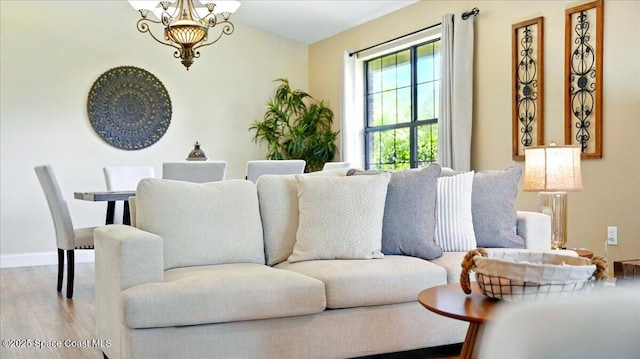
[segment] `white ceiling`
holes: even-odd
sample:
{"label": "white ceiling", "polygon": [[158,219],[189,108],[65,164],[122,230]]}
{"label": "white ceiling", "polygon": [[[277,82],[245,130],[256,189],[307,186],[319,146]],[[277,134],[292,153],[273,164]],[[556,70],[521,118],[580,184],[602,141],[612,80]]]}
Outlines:
{"label": "white ceiling", "polygon": [[231,21],[238,21],[300,43],[310,44],[334,35],[417,2],[420,0],[264,0],[241,0],[241,6],[231,17]]}

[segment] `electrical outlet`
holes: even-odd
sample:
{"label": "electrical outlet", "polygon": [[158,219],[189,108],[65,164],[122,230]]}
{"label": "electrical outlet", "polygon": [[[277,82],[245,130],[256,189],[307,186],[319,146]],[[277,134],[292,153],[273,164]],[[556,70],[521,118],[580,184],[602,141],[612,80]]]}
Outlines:
{"label": "electrical outlet", "polygon": [[617,227],[607,227],[607,244],[610,245],[618,245]]}

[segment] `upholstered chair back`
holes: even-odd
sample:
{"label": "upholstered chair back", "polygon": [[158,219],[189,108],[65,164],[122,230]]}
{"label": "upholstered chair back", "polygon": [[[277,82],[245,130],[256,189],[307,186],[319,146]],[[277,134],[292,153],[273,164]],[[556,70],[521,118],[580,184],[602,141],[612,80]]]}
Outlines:
{"label": "upholstered chair back", "polygon": [[[140,180],[144,178],[154,178],[154,166],[111,166],[109,167],[104,167],[103,169],[106,185],[108,191],[126,191],[135,190]],[[114,216],[114,223],[122,223],[123,213],[123,202],[117,202],[116,204]]]}
{"label": "upholstered chair back", "polygon": [[343,168],[348,168],[350,167],[350,163],[348,162],[326,162],[323,167],[323,171],[327,170]]}
{"label": "upholstered chair back", "polygon": [[286,175],[289,174],[303,174],[307,162],[303,160],[254,160],[252,161],[248,161],[247,166],[247,180],[255,183],[260,176],[266,174]]}
{"label": "upholstered chair back", "polygon": [[45,165],[41,166],[36,166],[35,170],[37,177],[44,192],[53,220],[56,233],[57,243],[57,248],[65,250],[73,250],[75,247],[74,234],[74,230],[67,202],[64,197],[55,175],[50,165]]}
{"label": "upholstered chair back", "polygon": [[199,183],[222,181],[225,179],[227,165],[226,161],[206,161],[196,162],[192,161],[190,162],[164,162],[162,176],[163,179],[168,179],[185,181]]}
{"label": "upholstered chair back", "polygon": [[139,181],[144,178],[150,178],[154,177],[154,168],[151,166],[113,166],[109,167],[104,167],[103,170],[107,188],[108,191],[118,191],[122,190],[126,191],[131,190],[135,190]]}

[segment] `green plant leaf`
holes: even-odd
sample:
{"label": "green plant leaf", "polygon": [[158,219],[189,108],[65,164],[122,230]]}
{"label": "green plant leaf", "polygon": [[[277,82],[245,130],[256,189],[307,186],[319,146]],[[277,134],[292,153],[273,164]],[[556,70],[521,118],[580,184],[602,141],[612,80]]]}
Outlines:
{"label": "green plant leaf", "polygon": [[257,121],[248,129],[255,132],[253,139],[255,143],[267,143],[267,149],[266,158],[271,159],[304,159],[307,163],[306,170],[311,171],[321,170],[325,163],[332,160],[338,149],[335,144],[339,131],[333,131],[331,127],[333,120],[334,113],[323,100],[317,101],[309,94],[301,90],[292,90],[287,78],[280,78],[273,81],[281,83],[276,90],[273,98],[269,99],[262,121]]}

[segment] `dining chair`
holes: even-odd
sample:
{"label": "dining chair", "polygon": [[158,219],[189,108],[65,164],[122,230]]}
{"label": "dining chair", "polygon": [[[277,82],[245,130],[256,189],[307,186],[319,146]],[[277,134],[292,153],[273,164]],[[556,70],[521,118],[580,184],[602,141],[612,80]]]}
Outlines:
{"label": "dining chair", "polygon": [[324,165],[322,171],[326,170],[344,168],[348,168],[350,167],[350,163],[348,162],[326,162]]}
{"label": "dining chair", "polygon": [[[144,178],[150,178],[154,177],[154,166],[108,166],[103,168],[106,185],[108,191],[123,191],[136,190],[139,181]],[[115,204],[114,224],[123,223],[124,204],[122,201]]]}
{"label": "dining chair", "polygon": [[192,161],[188,162],[164,162],[163,167],[162,178],[167,179],[185,181],[199,183],[223,181],[225,178],[227,164],[226,161],[199,161],[197,162]]}
{"label": "dining chair", "polygon": [[74,228],[67,203],[63,195],[56,177],[50,165],[42,165],[34,168],[46,198],[53,221],[56,235],[56,239],[58,251],[58,268],[57,291],[61,292],[63,279],[65,250],[67,258],[67,298],[71,299],[73,295],[74,271],[74,249],[94,249],[94,245],[93,230],[97,227],[78,228]]}
{"label": "dining chair", "polygon": [[277,174],[281,175],[290,174],[300,174],[304,173],[306,162],[305,160],[252,160],[247,162],[247,180],[255,183],[260,176],[266,174]]}

